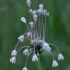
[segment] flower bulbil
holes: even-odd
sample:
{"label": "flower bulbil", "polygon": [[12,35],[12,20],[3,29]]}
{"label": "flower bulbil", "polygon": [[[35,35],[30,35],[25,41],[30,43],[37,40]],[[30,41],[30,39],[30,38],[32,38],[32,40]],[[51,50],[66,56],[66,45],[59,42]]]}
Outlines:
{"label": "flower bulbil", "polygon": [[[23,50],[23,55],[25,55],[27,57],[25,62],[25,66],[24,66],[23,70],[28,70],[26,66],[28,58],[31,53],[33,53],[32,60],[33,62],[38,61],[38,56],[40,56],[40,54],[41,54],[45,51],[49,52],[51,55],[53,59],[52,66],[53,67],[57,67],[58,65],[58,63],[55,59],[52,53],[51,52],[51,45],[55,47],[59,53],[58,56],[58,60],[63,60],[64,58],[64,57],[60,52],[58,48],[53,44],[52,43],[48,43],[45,41],[46,29],[46,18],[49,18],[50,17],[49,12],[47,12],[46,8],[45,10],[43,4],[39,4],[39,9],[35,10],[30,9],[31,5],[31,1],[30,0],[26,0],[26,3],[29,8],[29,13],[31,18],[30,19],[29,23],[27,23],[25,17],[21,17],[21,20],[24,24],[25,22],[26,27],[27,25],[28,30],[29,31],[23,34],[18,37],[18,42],[15,47],[15,48],[12,52],[12,54],[11,52],[12,58],[11,57],[10,62],[15,63],[16,63],[16,57],[18,53],[21,49],[25,48],[27,49]],[[22,47],[17,50],[16,49],[18,45],[21,41],[22,44],[26,38],[27,39],[30,41],[29,44],[30,45],[24,46]],[[32,19],[34,20],[31,20]]]}

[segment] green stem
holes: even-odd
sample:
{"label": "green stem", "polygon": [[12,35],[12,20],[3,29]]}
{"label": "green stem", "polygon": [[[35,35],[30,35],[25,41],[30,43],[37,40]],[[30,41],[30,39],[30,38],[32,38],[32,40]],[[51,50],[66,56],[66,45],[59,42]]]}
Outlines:
{"label": "green stem", "polygon": [[38,60],[38,70],[42,70],[41,66],[40,57],[39,55]]}

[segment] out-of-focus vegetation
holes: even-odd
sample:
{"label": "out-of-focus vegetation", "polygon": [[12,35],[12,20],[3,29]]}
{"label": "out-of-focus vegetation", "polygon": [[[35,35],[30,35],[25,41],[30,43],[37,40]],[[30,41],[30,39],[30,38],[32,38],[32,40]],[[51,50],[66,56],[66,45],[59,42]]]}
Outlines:
{"label": "out-of-focus vegetation", "polygon": [[[47,19],[46,40],[48,42],[55,43],[53,44],[57,45],[62,54],[64,55],[65,59],[62,61],[58,61],[59,65],[57,68],[52,68],[52,58],[49,53],[43,52],[45,53],[41,54],[41,60],[42,70],[70,70],[70,0],[32,0],[32,4],[31,8],[36,9],[38,8],[38,4],[41,3],[45,4],[44,5],[44,9],[45,8],[49,11],[51,18],[49,19]],[[22,70],[22,69],[24,66],[25,61],[26,57],[22,55],[22,53],[23,49],[21,52],[20,51],[17,57],[17,63],[12,65],[9,61],[9,60],[11,57],[11,52],[14,48],[18,40],[17,41],[18,36],[19,36],[25,32],[27,31],[27,26],[26,28],[25,24],[20,21],[20,18],[23,16],[27,18],[27,20],[29,20],[28,7],[26,4],[26,0],[0,0],[0,70]],[[34,64],[31,60],[31,56],[28,61],[27,66],[29,70],[38,70],[36,61]],[[52,48],[52,52],[54,55],[57,61],[57,56],[58,52],[56,50],[53,46],[51,46]],[[27,42],[26,40],[24,44],[28,44],[28,40]],[[23,45],[23,44],[20,44],[19,47]]]}

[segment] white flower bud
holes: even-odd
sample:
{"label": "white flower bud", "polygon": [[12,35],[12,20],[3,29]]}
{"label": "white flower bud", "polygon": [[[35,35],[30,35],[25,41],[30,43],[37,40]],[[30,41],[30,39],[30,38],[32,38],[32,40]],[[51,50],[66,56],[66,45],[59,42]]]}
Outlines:
{"label": "white flower bud", "polygon": [[20,35],[22,36],[18,37],[18,40],[22,42],[24,41],[24,35]]}
{"label": "white flower bud", "polygon": [[38,12],[36,10],[33,10],[33,15],[34,15]]}
{"label": "white flower bud", "polygon": [[32,16],[33,13],[32,8],[31,10],[30,8],[29,12]]}
{"label": "white flower bud", "polygon": [[38,16],[37,15],[33,15],[33,18],[35,22],[38,20]]}
{"label": "white flower bud", "polygon": [[15,50],[13,50],[11,54],[12,56],[16,56],[17,55],[17,51]]}
{"label": "white flower bud", "polygon": [[32,61],[38,61],[38,58],[36,54],[34,54],[32,58]]}
{"label": "white flower bud", "polygon": [[50,48],[48,43],[44,42],[43,45],[42,49],[47,50],[49,53],[51,50],[51,48]]}
{"label": "white flower bud", "polygon": [[23,69],[24,70],[28,70],[25,66]]}
{"label": "white flower bud", "polygon": [[26,23],[26,21],[25,17],[21,17],[21,21],[24,23]]}
{"label": "white flower bud", "polygon": [[23,54],[27,56],[28,54],[29,56],[29,50],[27,49],[26,48],[23,52]]}
{"label": "white flower bud", "polygon": [[14,63],[16,63],[16,57],[12,57],[10,60],[11,63],[12,61],[12,65]]}
{"label": "white flower bud", "polygon": [[29,31],[27,34],[28,37],[31,37],[32,35],[31,31],[30,33]]}
{"label": "white flower bud", "polygon": [[43,9],[43,4],[39,4],[39,8],[42,9]]}
{"label": "white flower bud", "polygon": [[34,26],[34,24],[31,20],[31,22],[29,22],[29,24],[32,30]]}
{"label": "white flower bud", "polygon": [[55,60],[53,60],[52,67],[57,67],[58,65],[57,61]]}
{"label": "white flower bud", "polygon": [[30,0],[26,0],[26,2],[29,8],[30,8],[31,4],[31,1]]}
{"label": "white flower bud", "polygon": [[63,55],[59,53],[58,58],[58,60],[63,60],[64,58],[64,56]]}

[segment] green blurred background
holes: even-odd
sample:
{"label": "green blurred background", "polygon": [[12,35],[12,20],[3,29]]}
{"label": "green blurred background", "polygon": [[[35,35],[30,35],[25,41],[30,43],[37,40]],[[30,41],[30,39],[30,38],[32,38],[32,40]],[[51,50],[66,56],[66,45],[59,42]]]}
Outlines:
{"label": "green blurred background", "polygon": [[[44,8],[45,8],[49,11],[51,18],[49,19],[47,19],[46,37],[46,41],[49,42],[53,43],[58,46],[59,49],[64,56],[66,58],[62,61],[58,61],[59,65],[57,68],[52,68],[52,58],[49,53],[45,52],[43,54],[42,53],[40,59],[41,57],[42,70],[70,70],[70,0],[32,0],[32,4],[31,8],[33,9],[37,9],[38,8],[38,4],[42,3],[44,4]],[[25,24],[20,21],[20,18],[23,16],[27,18],[27,21],[29,21],[28,6],[26,4],[26,0],[0,0],[0,70],[22,70],[22,69],[24,66],[25,61],[26,57],[22,55],[22,52],[23,50],[20,51],[17,57],[17,63],[15,64],[11,64],[9,60],[10,60],[11,56],[11,52],[14,48],[18,40],[17,41],[18,36],[19,36],[28,30],[27,29],[27,28]],[[31,55],[28,61],[27,66],[29,70],[38,70],[38,67],[36,61],[35,63],[31,61],[31,57],[32,57]],[[56,49],[51,46],[52,48],[52,53],[53,53],[56,60],[57,60],[57,57],[58,53]],[[18,48],[25,44],[26,44],[27,46],[28,42],[29,41],[25,40],[24,44],[20,43]]]}

